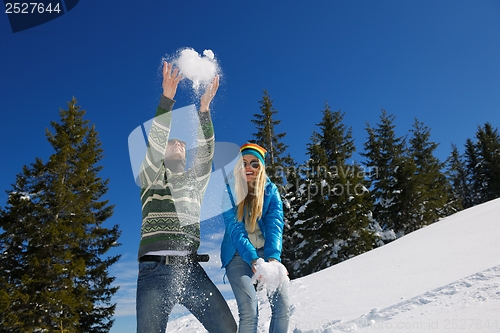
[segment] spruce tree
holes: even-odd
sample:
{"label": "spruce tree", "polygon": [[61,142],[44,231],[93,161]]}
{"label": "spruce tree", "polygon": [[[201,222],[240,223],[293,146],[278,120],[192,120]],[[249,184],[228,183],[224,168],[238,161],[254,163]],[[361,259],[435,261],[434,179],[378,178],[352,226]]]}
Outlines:
{"label": "spruce tree", "polygon": [[295,273],[299,266],[297,265],[299,258],[297,255],[297,249],[303,241],[303,235],[295,229],[295,225],[300,224],[299,213],[302,212],[304,206],[307,202],[305,176],[303,172],[304,165],[299,165],[301,166],[286,169],[286,178],[287,182],[283,187],[283,192],[281,196],[283,202],[284,224],[282,255],[282,263],[287,267],[291,279],[301,277]]}
{"label": "spruce tree", "polygon": [[1,302],[9,304],[9,311],[2,311],[0,323],[2,332],[109,332],[113,322],[112,317],[116,305],[110,302],[118,288],[110,286],[115,277],[109,276],[108,268],[119,260],[119,256],[105,256],[110,249],[117,246],[120,233],[117,225],[107,229],[103,224],[113,213],[113,205],[103,198],[107,191],[108,180],[103,180],[98,176],[103,166],[97,165],[104,156],[95,126],[89,126],[89,121],[82,118],[86,112],[76,105],[77,101],[73,98],[68,104],[68,110],[60,110],[60,122],[51,122],[54,132],[45,131],[54,152],[45,164],[39,157],[31,166],[25,166],[8,193],[7,205],[0,213],[1,279],[2,287]]}
{"label": "spruce tree", "polygon": [[463,159],[456,145],[452,143],[452,152],[446,161],[447,169],[446,174],[451,187],[449,195],[449,203],[448,205],[452,207],[452,211],[450,213],[456,212],[463,209],[468,208],[472,206],[467,173]]}
{"label": "spruce tree", "polygon": [[302,240],[296,250],[297,260],[293,274],[301,276],[315,272],[362,253],[373,248],[376,242],[375,234],[369,229],[370,199],[362,168],[355,163],[349,163],[355,149],[351,128],[347,128],[343,123],[344,114],[339,111],[333,113],[326,104],[322,120],[318,125],[319,131],[314,131],[308,149],[309,160],[307,164],[307,173],[303,185],[303,195],[307,196],[307,201],[298,212],[298,218],[293,227]]}
{"label": "spruce tree", "polygon": [[278,112],[273,106],[273,102],[268,94],[267,90],[264,90],[262,100],[259,101],[261,113],[254,114],[255,119],[250,120],[257,126],[257,132],[253,134],[254,140],[250,141],[263,147],[267,150],[266,163],[266,172],[272,182],[276,184],[282,190],[281,186],[286,183],[286,176],[289,169],[294,167],[294,163],[290,155],[286,153],[287,146],[282,141],[287,133],[276,133],[275,126],[279,125],[281,121],[274,118]]}
{"label": "spruce tree", "polygon": [[417,229],[422,225],[422,216],[419,211],[423,204],[423,199],[419,192],[423,190],[418,182],[416,176],[417,170],[417,166],[414,160],[408,154],[406,146],[405,149],[405,155],[402,156],[399,163],[399,167],[396,171],[395,178],[395,184],[393,205],[388,208],[388,212],[393,224],[392,230],[396,233],[397,236],[401,236]]}
{"label": "spruce tree", "polygon": [[497,129],[494,129],[490,123],[486,123],[483,128],[479,126],[475,136],[475,143],[471,138],[467,139],[465,145],[464,162],[466,171],[470,202],[470,206],[474,206],[496,198],[500,197],[500,136]]}
{"label": "spruce tree", "polygon": [[266,89],[264,90],[262,100],[259,101],[261,114],[254,114],[255,119],[250,120],[257,126],[257,132],[253,134],[254,140],[249,140],[263,147],[268,151],[266,158],[266,172],[271,181],[277,185],[283,201],[284,221],[282,260],[287,268],[294,259],[294,250],[293,231],[291,227],[291,223],[294,215],[292,204],[296,202],[294,197],[288,194],[295,192],[296,176],[295,164],[290,155],[286,153],[287,146],[282,141],[287,133],[276,133],[275,126],[279,125],[281,121],[274,118],[278,112],[273,106],[273,102]]}
{"label": "spruce tree", "polygon": [[[373,217],[384,230],[391,230],[400,235],[404,233],[405,225],[405,217],[401,215],[404,206],[402,202],[411,200],[410,193],[411,193],[413,184],[409,183],[409,177],[414,173],[415,167],[413,161],[406,156],[406,138],[396,136],[394,122],[395,116],[387,114],[382,108],[382,113],[380,117],[380,123],[375,127],[371,127],[367,124],[368,139],[364,145],[364,152],[360,154],[365,158],[364,164],[367,169],[367,173],[370,181],[370,192],[372,197],[373,207]],[[402,197],[407,195],[407,199]]]}
{"label": "spruce tree", "polygon": [[442,170],[445,166],[433,155],[438,145],[437,143],[430,141],[430,129],[421,122],[416,119],[411,132],[413,134],[409,141],[409,155],[415,165],[415,171],[414,175],[410,175],[409,181],[414,184],[413,189],[409,192],[413,196],[413,200],[405,203],[406,208],[411,210],[410,218],[406,222],[405,233],[414,231],[426,225],[436,222],[439,218],[447,215],[446,205],[448,201],[448,195],[450,191],[449,184]]}
{"label": "spruce tree", "polygon": [[476,167],[476,174],[479,183],[481,202],[485,202],[500,197],[500,136],[497,127],[495,130],[490,123],[486,123],[483,127],[479,127],[476,134],[477,141],[476,146],[476,151],[478,155],[479,161]]}
{"label": "spruce tree", "polygon": [[468,188],[470,192],[470,202],[471,206],[474,206],[483,202],[484,202],[483,194],[482,194],[485,183],[485,176],[482,172],[481,165],[481,160],[477,146],[472,140],[473,139],[467,138],[465,145],[465,150],[464,157],[469,187]]}

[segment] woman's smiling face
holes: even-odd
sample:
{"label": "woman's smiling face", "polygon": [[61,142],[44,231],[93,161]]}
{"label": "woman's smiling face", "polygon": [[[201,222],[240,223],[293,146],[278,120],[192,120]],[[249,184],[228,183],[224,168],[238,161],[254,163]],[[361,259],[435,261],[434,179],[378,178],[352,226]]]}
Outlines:
{"label": "woman's smiling face", "polygon": [[257,177],[259,173],[260,164],[258,160],[255,156],[251,155],[245,155],[241,158],[243,159],[242,164],[243,162],[242,175],[247,182],[251,182],[255,180]]}

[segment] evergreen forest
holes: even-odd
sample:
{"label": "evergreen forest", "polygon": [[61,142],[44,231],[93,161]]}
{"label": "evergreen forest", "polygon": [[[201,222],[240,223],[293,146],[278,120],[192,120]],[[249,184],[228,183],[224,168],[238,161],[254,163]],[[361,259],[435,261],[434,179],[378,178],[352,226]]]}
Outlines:
{"label": "evergreen forest", "polygon": [[[316,126],[305,146],[307,160],[295,161],[288,152],[285,132],[279,132],[279,112],[274,107],[270,94],[265,90],[259,103],[260,109],[251,120],[256,129],[249,141],[267,148],[266,165],[267,176],[278,186],[283,203],[285,224],[282,259],[292,279],[313,273],[383,245],[459,211],[500,197],[500,135],[497,128],[488,123],[477,127],[476,133],[461,146],[453,145],[446,160],[442,161],[435,156],[438,143],[432,141],[430,128],[416,118],[409,133],[399,135],[395,125],[395,116],[382,109],[377,124],[366,124],[362,151],[357,152],[352,128],[344,122],[344,112],[332,110],[327,103],[320,112]],[[46,161],[37,158],[17,175],[11,189],[7,190],[8,202],[0,211],[0,332],[109,332],[113,324],[113,316],[116,306],[111,299],[119,288],[113,285],[114,277],[109,275],[109,268],[120,259],[120,255],[109,255],[108,251],[119,246],[120,231],[118,225],[104,224],[113,214],[114,206],[106,198],[109,180],[100,178],[104,153],[95,126],[84,118],[85,113],[73,98],[64,110],[59,110],[60,120],[51,122],[52,130],[47,129],[46,136],[54,152]],[[355,152],[363,159],[358,162],[353,159]]]}
{"label": "evergreen forest", "polygon": [[295,162],[287,151],[286,133],[278,131],[279,117],[269,94],[265,89],[260,104],[260,113],[255,113],[253,121],[257,130],[249,141],[267,148],[266,171],[270,179],[279,186],[283,202],[285,224],[282,259],[292,279],[310,274],[385,244],[459,211],[485,202],[500,197],[500,135],[497,128],[488,123],[478,127],[474,137],[466,140],[462,152],[454,143],[446,160],[441,161],[434,155],[438,144],[432,141],[430,128],[417,119],[407,135],[397,135],[395,116],[382,109],[377,124],[366,124],[366,135],[362,151],[358,152],[364,159],[359,162],[353,161],[353,155],[356,151],[352,130],[344,121],[344,112],[332,110],[326,103],[307,146],[306,161]]}

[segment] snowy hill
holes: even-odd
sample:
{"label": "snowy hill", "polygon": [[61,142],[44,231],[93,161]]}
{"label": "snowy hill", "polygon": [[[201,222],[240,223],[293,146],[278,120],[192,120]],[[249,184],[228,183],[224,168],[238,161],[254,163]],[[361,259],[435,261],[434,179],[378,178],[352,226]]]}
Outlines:
{"label": "snowy hill", "polygon": [[[290,290],[292,312],[289,332],[298,333],[369,332],[500,332],[500,198],[455,214],[429,226],[405,236],[391,243],[311,275],[291,281]],[[169,322],[167,331],[185,333],[206,332],[200,324],[191,314]],[[262,294],[259,322],[259,332],[268,332],[270,316],[269,306]],[[238,316],[235,301],[230,299],[229,304],[237,320]]]}

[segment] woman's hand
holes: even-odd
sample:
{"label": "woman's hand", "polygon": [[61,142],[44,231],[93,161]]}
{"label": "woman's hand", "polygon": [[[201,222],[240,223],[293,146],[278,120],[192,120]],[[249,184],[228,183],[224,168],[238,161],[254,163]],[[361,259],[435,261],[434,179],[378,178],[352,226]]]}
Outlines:
{"label": "woman's hand", "polygon": [[255,274],[257,270],[256,268],[257,260],[259,259],[256,259],[252,261],[251,264],[252,270],[254,274]]}

